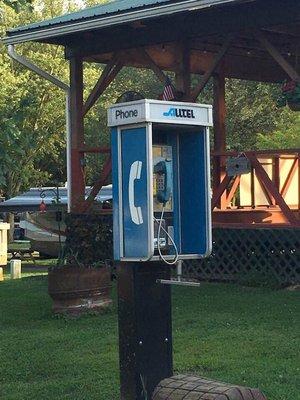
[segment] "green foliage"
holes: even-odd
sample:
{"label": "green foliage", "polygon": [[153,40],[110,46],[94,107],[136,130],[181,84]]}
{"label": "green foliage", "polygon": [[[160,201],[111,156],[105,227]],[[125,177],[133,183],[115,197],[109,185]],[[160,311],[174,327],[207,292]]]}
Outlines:
{"label": "green foliage", "polygon": [[280,85],[274,85],[234,80],[227,80],[226,91],[227,113],[227,121],[228,149],[243,150],[254,150],[263,148],[261,141],[258,141],[258,137],[271,135],[280,126],[290,127],[294,126],[295,120],[295,113],[290,112],[287,108],[282,109],[278,109],[277,104],[277,100],[280,93]]}
{"label": "green foliage", "polygon": [[[202,284],[200,289],[173,288],[173,315],[174,367],[175,373],[187,372],[238,384],[262,388],[268,399],[277,400],[299,399],[299,342],[297,335],[299,328],[299,292],[277,291],[239,287],[235,285],[215,284]],[[20,280],[1,283],[0,298],[1,305],[0,318],[1,349],[0,356],[0,398],[7,400],[51,400],[55,399],[98,400],[117,399],[119,395],[119,380],[117,314],[116,291],[113,297],[114,303],[112,311],[99,316],[88,316],[78,319],[53,318],[51,314],[51,302],[47,292],[47,277],[32,277]]]}
{"label": "green foliage", "polygon": [[20,12],[21,10],[25,8],[29,8],[31,9],[32,0],[3,0],[3,2],[6,6],[10,7],[16,11],[16,12]]}
{"label": "green foliage", "polygon": [[274,132],[270,132],[269,134],[265,134],[259,133],[257,137],[257,144],[259,148],[270,149],[287,149],[300,148],[300,117],[297,112],[294,119],[294,124],[290,126],[288,124],[287,126],[283,125],[278,127]]}

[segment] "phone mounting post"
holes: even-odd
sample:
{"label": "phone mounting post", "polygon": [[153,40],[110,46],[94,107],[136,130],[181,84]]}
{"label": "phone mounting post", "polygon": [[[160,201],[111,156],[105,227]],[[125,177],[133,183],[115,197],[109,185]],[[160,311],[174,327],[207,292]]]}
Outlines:
{"label": "phone mounting post", "polygon": [[[121,400],[152,398],[153,390],[162,379],[172,376],[173,372],[172,360],[172,332],[171,285],[200,286],[195,282],[186,282],[182,277],[182,264],[185,259],[202,259],[210,254],[212,245],[211,232],[211,218],[209,140],[209,129],[212,125],[212,106],[180,102],[169,102],[143,99],[114,105],[108,109],[108,124],[111,129],[113,198],[113,225],[114,259],[117,264],[118,278],[119,353],[121,376]],[[171,279],[171,265],[177,266],[177,279]]]}

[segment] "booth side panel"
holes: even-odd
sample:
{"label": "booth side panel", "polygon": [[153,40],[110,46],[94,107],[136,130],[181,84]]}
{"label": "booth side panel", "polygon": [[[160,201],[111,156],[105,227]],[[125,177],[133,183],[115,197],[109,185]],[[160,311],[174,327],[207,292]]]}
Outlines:
{"label": "booth side panel", "polygon": [[150,242],[151,238],[150,229],[150,224],[153,224],[152,217],[149,212],[149,186],[148,149],[146,125],[135,128],[121,130],[122,166],[122,196],[123,212],[124,246],[124,258],[134,261],[147,260],[151,257]]}
{"label": "booth side panel", "polygon": [[209,143],[208,142],[207,133],[205,127],[196,132],[188,132],[180,135],[180,148],[179,152],[180,168],[180,187],[181,199],[180,203],[181,211],[181,250],[183,254],[197,254],[202,256],[206,256],[211,252],[210,235],[210,207],[209,196],[210,190],[208,150]]}
{"label": "booth side panel", "polygon": [[120,215],[121,211],[119,208],[119,159],[118,150],[119,146],[118,139],[118,129],[114,127],[111,131],[111,135],[112,173],[112,178],[113,200],[113,242],[114,256],[114,260],[119,261],[121,256],[120,251],[121,242],[120,231],[121,230],[120,223]]}

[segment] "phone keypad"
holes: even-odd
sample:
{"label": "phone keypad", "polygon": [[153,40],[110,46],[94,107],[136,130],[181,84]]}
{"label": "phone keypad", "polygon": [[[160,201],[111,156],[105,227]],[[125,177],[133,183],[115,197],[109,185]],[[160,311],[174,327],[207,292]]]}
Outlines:
{"label": "phone keypad", "polygon": [[166,176],[162,175],[158,177],[157,182],[157,191],[161,191],[165,190],[165,177]]}

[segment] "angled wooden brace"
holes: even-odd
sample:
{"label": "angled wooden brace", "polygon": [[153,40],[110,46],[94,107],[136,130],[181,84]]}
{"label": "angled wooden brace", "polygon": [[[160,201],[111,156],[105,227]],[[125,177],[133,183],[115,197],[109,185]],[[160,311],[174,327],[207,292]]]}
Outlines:
{"label": "angled wooden brace", "polygon": [[294,214],[287,204],[274,184],[263,167],[257,159],[255,155],[247,152],[246,155],[250,161],[256,172],[256,175],[261,184],[264,186],[271,196],[273,196],[276,202],[282,211],[282,212],[289,223],[294,226],[300,226],[300,221],[298,221]]}
{"label": "angled wooden brace", "polygon": [[232,43],[234,36],[233,34],[230,34],[225,41],[221,48],[219,52],[214,59],[210,67],[205,73],[202,77],[202,78],[199,84],[192,90],[191,97],[195,102],[197,98],[206,85],[213,73],[216,69],[226,53]]}
{"label": "angled wooden brace", "polygon": [[109,176],[111,172],[112,166],[111,157],[110,155],[103,167],[101,175],[99,179],[95,182],[93,187],[89,195],[84,204],[83,208],[83,212],[87,212],[92,205],[92,204],[95,199],[95,198],[101,189],[106,183]]}
{"label": "angled wooden brace", "polygon": [[167,77],[164,73],[155,62],[149,54],[144,48],[140,48],[139,51],[144,59],[148,64],[154,73],[163,84],[165,85]]}
{"label": "angled wooden brace", "polygon": [[281,67],[287,74],[291,79],[295,81],[300,83],[300,76],[296,70],[293,67],[282,55],[276,48],[268,39],[264,32],[260,30],[258,30],[253,33],[256,38],[261,44],[269,53],[272,57]]}
{"label": "angled wooden brace", "polygon": [[119,54],[116,53],[105,67],[100,77],[92,90],[85,103],[83,109],[83,115],[85,116],[87,113],[93,106],[97,101],[101,95],[113,80],[119,72],[124,65],[119,61]]}
{"label": "angled wooden brace", "polygon": [[217,205],[219,200],[228,187],[232,179],[232,177],[230,177],[226,172],[226,174],[217,189],[213,194],[213,196],[211,202],[211,210],[213,211],[214,209]]}

